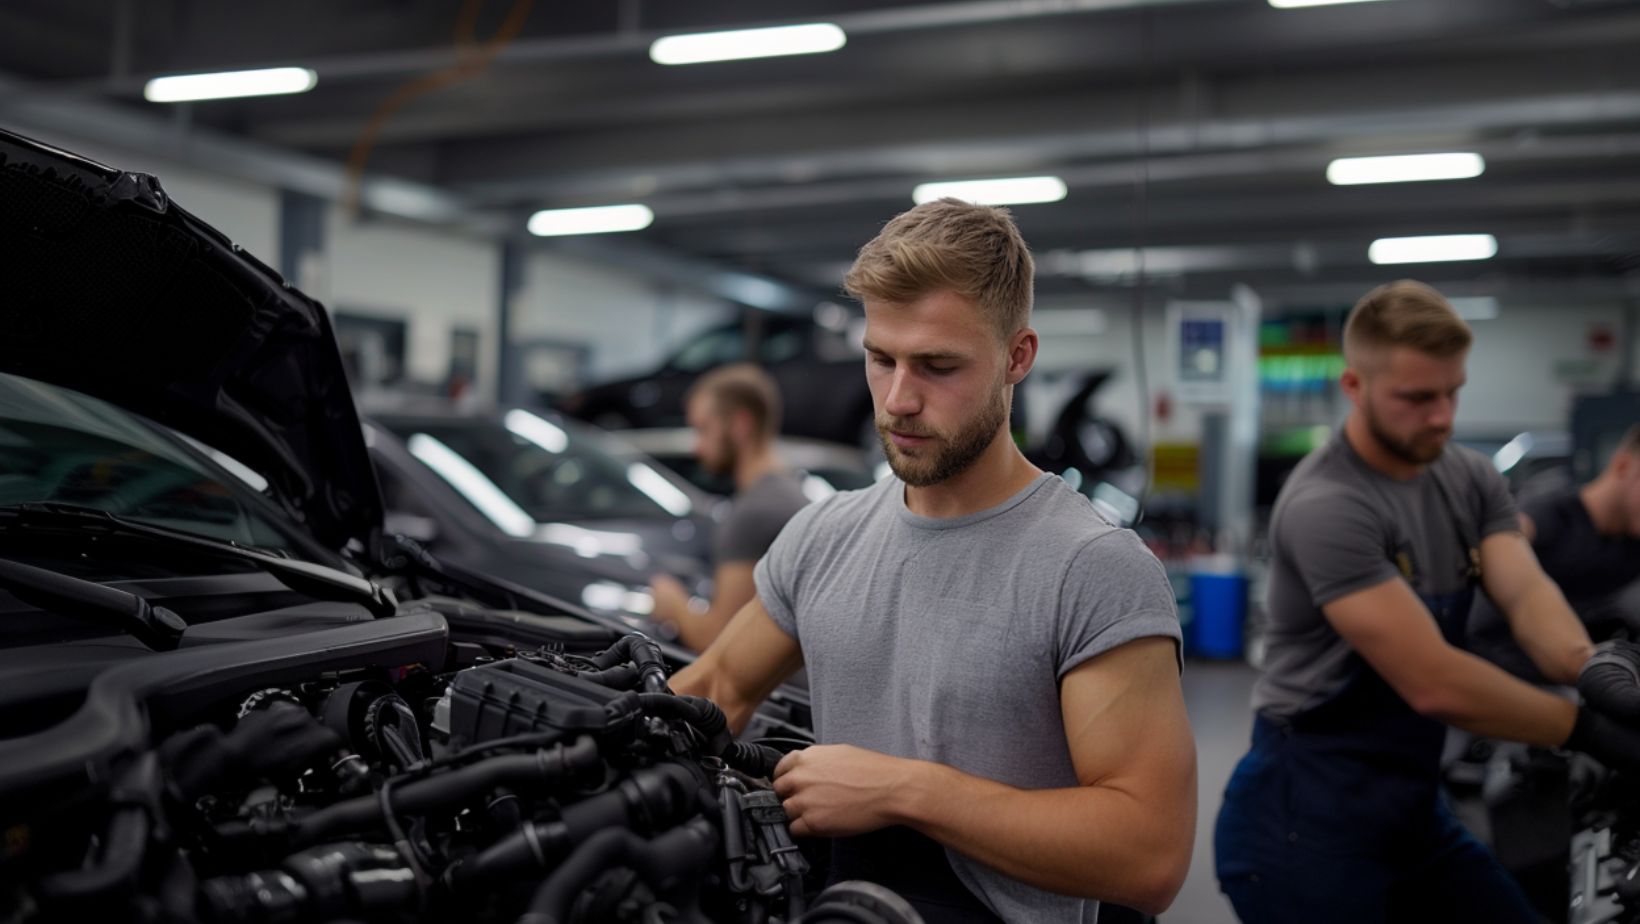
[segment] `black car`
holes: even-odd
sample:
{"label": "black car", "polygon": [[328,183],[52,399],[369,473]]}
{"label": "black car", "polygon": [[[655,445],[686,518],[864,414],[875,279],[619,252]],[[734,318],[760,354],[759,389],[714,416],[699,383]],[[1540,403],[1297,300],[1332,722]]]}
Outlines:
{"label": "black car", "polygon": [[[448,561],[383,528],[383,503],[324,309],[169,200],[159,184],[0,131],[0,584],[0,918],[9,921],[294,921],[571,920],[841,921],[914,921],[896,896],[861,886],[820,893],[766,779],[780,750],[729,736],[722,713],[707,701],[671,695],[665,678],[688,654],[622,630],[620,623]],[[785,748],[806,740],[807,709],[793,693],[777,692],[749,731]]]}
{"label": "black car", "polygon": [[389,529],[412,536],[443,560],[470,567],[625,620],[634,627],[650,632],[648,579],[659,572],[672,575],[708,598],[711,511],[716,503],[658,463],[594,428],[553,415],[514,408],[498,413],[459,414],[452,411],[373,413],[366,422],[366,440],[382,489]]}
{"label": "black car", "polygon": [[826,326],[804,317],[761,314],[753,324],[738,323],[712,328],[688,340],[655,370],[642,375],[592,386],[569,396],[559,404],[562,411],[610,430],[682,426],[685,422],[684,395],[703,373],[726,364],[745,361],[759,365],[775,379],[784,403],[782,433],[860,446],[876,446],[872,403],[864,372],[864,355],[856,336],[847,325]]}

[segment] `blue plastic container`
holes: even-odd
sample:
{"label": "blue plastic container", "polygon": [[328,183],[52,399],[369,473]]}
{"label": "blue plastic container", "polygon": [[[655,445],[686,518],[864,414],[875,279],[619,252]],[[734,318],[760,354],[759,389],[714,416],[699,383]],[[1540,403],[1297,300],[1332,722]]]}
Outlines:
{"label": "blue plastic container", "polygon": [[1244,630],[1247,614],[1249,582],[1247,576],[1237,571],[1200,570],[1191,572],[1192,618],[1189,625],[1188,649],[1200,657],[1216,659],[1241,659],[1244,654]]}

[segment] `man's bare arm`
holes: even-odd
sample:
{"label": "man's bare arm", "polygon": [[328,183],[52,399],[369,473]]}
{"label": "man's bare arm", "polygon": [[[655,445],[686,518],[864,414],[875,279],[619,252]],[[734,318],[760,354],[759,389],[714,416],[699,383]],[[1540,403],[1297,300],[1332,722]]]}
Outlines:
{"label": "man's bare arm", "polygon": [[680,641],[691,650],[702,651],[709,647],[736,614],[755,594],[754,570],[755,562],[728,562],[717,567],[714,574],[714,596],[706,613],[686,613],[676,620]]}
{"label": "man's bare arm", "polygon": [[754,594],[700,657],[673,676],[669,685],[676,693],[703,696],[712,700],[724,710],[732,730],[738,734],[750,719],[757,706],[781,683],[798,670],[803,664],[801,651],[795,640],[777,625]]}
{"label": "man's bare arm", "polygon": [[1396,577],[1325,604],[1322,609],[1329,622],[1416,712],[1482,736],[1515,740],[1546,747],[1558,747],[1568,739],[1576,716],[1576,705],[1523,682],[1482,659],[1448,644],[1425,606],[1402,579]]}
{"label": "man's bare arm", "polygon": [[1074,668],[1060,683],[1066,734],[1080,786],[1026,791],[937,764],[903,759],[849,747],[819,747],[788,755],[776,772],[776,788],[785,800],[796,834],[842,835],[902,823],[1012,877],[1050,891],[1113,901],[1155,914],[1169,906],[1186,876],[1193,846],[1196,810],[1195,752],[1179,682],[1175,644],[1168,638],[1145,638],[1123,645]]}
{"label": "man's bare arm", "polygon": [[1546,678],[1558,683],[1575,685],[1580,668],[1593,653],[1593,646],[1585,628],[1567,603],[1560,589],[1543,571],[1526,539],[1515,532],[1492,534],[1482,541],[1481,556],[1485,590],[1508,621],[1514,638]]}

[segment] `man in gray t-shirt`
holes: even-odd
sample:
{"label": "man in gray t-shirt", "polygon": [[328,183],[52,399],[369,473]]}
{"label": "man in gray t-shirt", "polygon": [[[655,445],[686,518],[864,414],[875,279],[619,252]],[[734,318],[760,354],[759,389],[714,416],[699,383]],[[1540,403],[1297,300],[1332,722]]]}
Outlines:
{"label": "man in gray t-shirt", "polygon": [[699,607],[679,582],[667,575],[655,576],[650,585],[655,604],[650,618],[673,629],[681,643],[694,650],[704,650],[753,594],[752,570],[790,518],[809,501],[797,477],[786,468],[773,446],[782,411],[777,386],[767,373],[748,363],[717,368],[703,376],[691,389],[685,400],[686,416],[696,436],[696,457],[710,474],[732,476],[737,492],[713,537],[713,600]]}
{"label": "man in gray t-shirt", "polygon": [[943,199],[904,213],[863,249],[846,285],[865,303],[867,368],[880,438],[896,477],[806,508],[793,519],[755,571],[757,594],[697,662],[673,677],[673,689],[717,700],[737,729],[781,680],[806,663],[819,745],[786,756],[773,779],[796,835],[832,837],[832,878],[874,880],[906,896],[928,921],[1094,921],[1101,899],[1159,914],[1171,901],[1188,868],[1195,814],[1194,751],[1180,689],[1177,617],[1165,573],[1132,533],[1112,527],[1058,477],[1031,466],[1007,436],[1011,390],[1032,368],[1038,339],[1029,326],[1031,258],[1006,211]]}
{"label": "man in gray t-shirt", "polygon": [[1538,917],[1503,868],[1459,823],[1439,793],[1439,764],[1447,723],[1481,735],[1584,750],[1617,767],[1640,767],[1640,734],[1595,711],[1523,683],[1459,648],[1474,592],[1483,590],[1508,616],[1515,635],[1547,676],[1573,683],[1593,651],[1585,632],[1516,529],[1515,511],[1501,478],[1476,454],[1448,445],[1472,333],[1438,291],[1404,280],[1367,293],[1345,322],[1343,390],[1353,406],[1339,435],[1304,460],[1284,485],[1272,516],[1267,671],[1255,690],[1254,742],[1227,786],[1214,837],[1219,882],[1245,924],[1327,921],[1336,924],[1366,924],[1435,919],[1527,924]]}

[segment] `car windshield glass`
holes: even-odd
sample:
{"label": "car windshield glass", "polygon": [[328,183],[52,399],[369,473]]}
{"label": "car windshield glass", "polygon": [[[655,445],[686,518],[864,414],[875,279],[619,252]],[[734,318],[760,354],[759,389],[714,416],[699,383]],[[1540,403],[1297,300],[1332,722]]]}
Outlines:
{"label": "car windshield glass", "polygon": [[515,409],[499,420],[483,418],[435,420],[381,420],[382,424],[406,441],[407,449],[501,527],[519,535],[527,535],[537,523],[568,520],[689,515],[694,505],[688,495],[644,456],[592,430]]}
{"label": "car windshield glass", "polygon": [[10,374],[0,374],[0,505],[52,502],[84,506],[136,521],[260,548],[290,549],[290,540],[254,510],[252,489],[221,472],[159,426],[108,403],[70,390]]}

